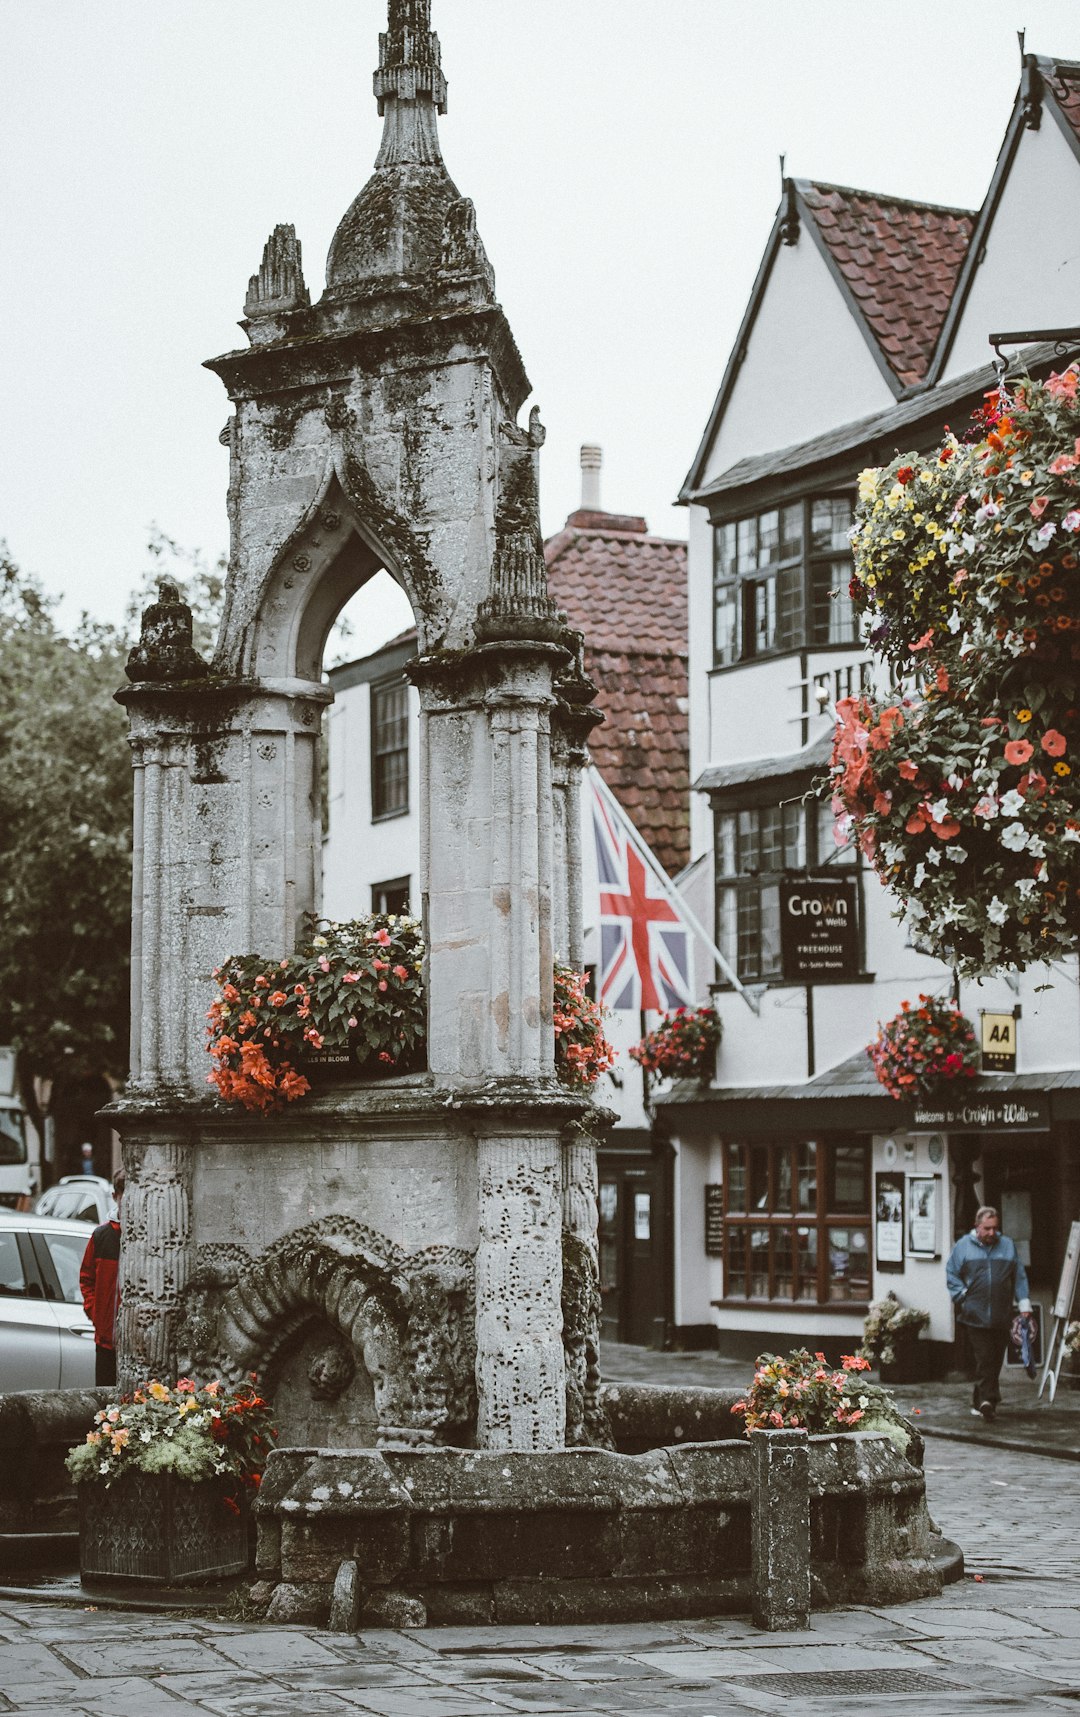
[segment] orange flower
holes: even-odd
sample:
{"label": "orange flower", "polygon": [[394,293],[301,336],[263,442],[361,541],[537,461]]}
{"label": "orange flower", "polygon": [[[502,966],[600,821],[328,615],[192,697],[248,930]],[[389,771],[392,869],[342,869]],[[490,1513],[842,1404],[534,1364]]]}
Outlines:
{"label": "orange flower", "polygon": [[1049,756],[1057,758],[1063,756],[1067,749],[1067,741],[1064,735],[1054,728],[1045,732],[1041,740],[1041,747]]}
{"label": "orange flower", "polygon": [[1034,748],[1025,738],[1008,742],[1003,750],[1006,763],[1016,766],[1022,765],[1030,760],[1034,753]]}

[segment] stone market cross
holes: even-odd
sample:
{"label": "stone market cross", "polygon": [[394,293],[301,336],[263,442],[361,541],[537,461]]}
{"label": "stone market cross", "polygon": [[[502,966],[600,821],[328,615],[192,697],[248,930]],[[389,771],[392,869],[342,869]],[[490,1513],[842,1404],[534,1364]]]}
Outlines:
{"label": "stone market cross", "polygon": [[[135,771],[132,1081],[110,1115],[123,1140],[127,1179],[119,1349],[122,1385],[188,1370],[235,1380],[254,1370],[273,1392],[285,1443],[403,1448],[447,1443],[538,1452],[598,1438],[595,1148],[577,1124],[591,1105],[554,1077],[552,959],[581,964],[579,784],[594,691],[581,670],[581,642],[548,596],[536,498],[542,425],[516,422],[530,389],[469,201],[448,177],[437,132],[448,94],[428,0],[391,0],[374,86],[385,129],[374,172],[334,233],[322,297],[312,303],[293,226],[275,228],[244,300],[246,346],[209,362],[228,392],[230,558],[220,639],[208,665],[191,648],[190,613],[168,585],[146,615],[125,688]],[[320,901],[320,725],[331,695],[321,673],[326,636],[345,603],[382,567],[410,596],[420,642],[411,673],[421,701],[421,887],[429,1019],[427,1072],[318,1094],[271,1118],[226,1112],[206,1094],[205,1018],[214,967],[238,950],[283,957]]]}

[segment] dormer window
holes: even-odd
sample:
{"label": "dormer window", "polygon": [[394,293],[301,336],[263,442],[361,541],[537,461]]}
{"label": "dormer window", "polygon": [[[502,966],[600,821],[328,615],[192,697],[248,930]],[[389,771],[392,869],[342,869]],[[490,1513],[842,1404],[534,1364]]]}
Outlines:
{"label": "dormer window", "polygon": [[714,526],[714,663],[722,667],[807,646],[848,645],[858,641],[848,590],[851,573],[851,553],[848,535],[852,522],[852,499],[844,494],[814,497]]}

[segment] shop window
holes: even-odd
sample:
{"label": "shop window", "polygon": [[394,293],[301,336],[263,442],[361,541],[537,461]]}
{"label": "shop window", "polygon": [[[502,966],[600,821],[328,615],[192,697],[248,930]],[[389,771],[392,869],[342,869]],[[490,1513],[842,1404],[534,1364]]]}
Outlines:
{"label": "shop window", "polygon": [[865,1138],[831,1140],[802,1139],[729,1141],[724,1146],[724,1198],[725,1220],[724,1295],[727,1300],[827,1303],[868,1301],[870,1297],[870,1144]]}
{"label": "shop window", "polygon": [[809,645],[856,643],[857,629],[848,591],[851,574],[851,551],[848,536],[854,515],[848,494],[810,498],[714,527],[714,663],[723,667]]}
{"label": "shop window", "polygon": [[407,813],[409,804],[409,726],[408,687],[404,679],[399,677],[371,686],[371,786],[373,819],[382,819]]}

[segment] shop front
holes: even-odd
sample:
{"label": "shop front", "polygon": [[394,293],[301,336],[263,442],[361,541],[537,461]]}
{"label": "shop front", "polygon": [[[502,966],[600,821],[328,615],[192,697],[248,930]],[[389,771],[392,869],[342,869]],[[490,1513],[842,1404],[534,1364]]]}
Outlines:
{"label": "shop front", "polygon": [[931,1322],[918,1352],[924,1373],[941,1374],[959,1360],[944,1264],[955,1238],[972,1226],[979,1203],[994,1203],[1032,1273],[1032,1297],[1049,1310],[1072,1219],[1080,1217],[1080,1072],[981,1078],[953,1105],[915,1107],[884,1095],[864,1054],[803,1085],[754,1089],[675,1090],[658,1104],[674,1147],[674,1194],[678,1210],[672,1337],[679,1345],[702,1345],[703,1327],[722,1354],[751,1361],[761,1352],[805,1346],[835,1361],[858,1346],[868,1305],[892,1291],[903,1304],[927,1311]]}

